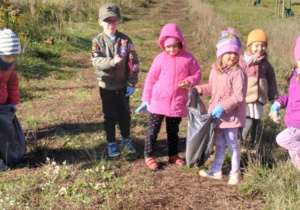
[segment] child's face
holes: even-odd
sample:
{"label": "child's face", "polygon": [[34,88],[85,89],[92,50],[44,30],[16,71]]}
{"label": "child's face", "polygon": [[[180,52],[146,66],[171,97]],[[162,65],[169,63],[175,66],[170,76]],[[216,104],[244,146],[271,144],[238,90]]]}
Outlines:
{"label": "child's face", "polygon": [[238,60],[238,55],[236,53],[232,52],[228,52],[228,53],[223,54],[222,58],[222,62],[223,66],[231,67],[232,66],[236,64]]}
{"label": "child's face", "polygon": [[179,53],[180,52],[180,48],[178,43],[175,44],[166,46],[165,45],[165,49],[167,53],[167,54],[171,55],[175,55]]}
{"label": "child's face", "polygon": [[100,19],[98,19],[98,21],[99,25],[103,27],[104,31],[104,33],[110,36],[110,35],[114,35],[116,33],[119,23],[119,19],[115,17],[110,17],[108,18],[103,21]]}
{"label": "child's face", "polygon": [[4,62],[8,63],[12,63],[16,60],[17,56],[18,55],[0,55],[0,57]]}
{"label": "child's face", "polygon": [[300,60],[298,60],[297,63],[297,68],[300,69]]}
{"label": "child's face", "polygon": [[267,46],[265,42],[253,42],[250,49],[252,54],[258,57],[263,55],[267,52],[266,51]]}

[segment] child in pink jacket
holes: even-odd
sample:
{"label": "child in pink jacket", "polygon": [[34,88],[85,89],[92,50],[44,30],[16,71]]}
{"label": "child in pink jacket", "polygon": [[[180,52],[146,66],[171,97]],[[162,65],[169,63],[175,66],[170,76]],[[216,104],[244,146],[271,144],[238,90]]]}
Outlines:
{"label": "child in pink jacket", "polygon": [[163,119],[166,118],[166,124],[168,147],[169,162],[179,165],[185,164],[184,162],[178,155],[178,150],[177,145],[178,139],[179,125],[183,117],[187,116],[187,110],[186,106],[188,98],[188,87],[191,85],[197,85],[201,79],[201,70],[198,63],[192,54],[186,51],[186,44],[182,34],[176,24],[171,23],[165,25],[162,29],[159,39],[159,43],[163,51],[156,56],[149,71],[145,82],[142,99],[143,103],[136,111],[137,114],[142,110],[151,112],[150,113],[148,121],[148,126],[146,134],[144,153],[145,157],[145,163],[150,170],[156,170],[158,166],[154,158],[154,149],[158,134],[160,130]]}
{"label": "child in pink jacket", "polygon": [[286,109],[285,117],[284,118],[284,122],[287,128],[278,134],[276,138],[277,143],[282,147],[288,150],[290,156],[293,164],[300,173],[300,35],[296,40],[294,50],[294,55],[297,66],[291,71],[287,78],[289,83],[289,90],[287,94],[279,98],[275,101],[271,107],[271,111],[276,112],[279,116],[279,109]]}
{"label": "child in pink jacket", "polygon": [[197,91],[204,96],[212,96],[210,101],[209,110],[216,123],[216,139],[215,143],[216,149],[214,165],[209,170],[202,170],[199,172],[200,176],[218,179],[222,179],[222,166],[224,161],[226,150],[226,143],[231,155],[231,167],[230,178],[228,184],[235,185],[240,181],[240,151],[237,140],[239,127],[243,127],[245,125],[246,111],[246,104],[245,99],[247,88],[247,75],[238,64],[241,44],[233,29],[229,27],[227,31],[222,31],[222,35],[217,45],[217,61],[212,66],[209,78],[209,83],[205,85],[196,86]]}

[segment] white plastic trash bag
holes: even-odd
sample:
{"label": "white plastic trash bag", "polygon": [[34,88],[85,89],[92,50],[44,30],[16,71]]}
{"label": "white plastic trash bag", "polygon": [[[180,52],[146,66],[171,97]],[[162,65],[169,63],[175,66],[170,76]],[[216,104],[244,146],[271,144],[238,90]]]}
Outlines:
{"label": "white plastic trash bag", "polygon": [[188,114],[188,124],[186,146],[186,164],[188,167],[192,167],[195,165],[202,166],[207,160],[211,154],[213,149],[215,138],[215,128],[216,126],[210,114],[208,114],[202,101],[201,98],[196,89],[190,87],[189,94],[189,99],[187,104]]}

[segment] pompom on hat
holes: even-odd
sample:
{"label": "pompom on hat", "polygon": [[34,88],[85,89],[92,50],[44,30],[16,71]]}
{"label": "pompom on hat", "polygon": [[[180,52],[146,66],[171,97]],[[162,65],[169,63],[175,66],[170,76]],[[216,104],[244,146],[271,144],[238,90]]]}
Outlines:
{"label": "pompom on hat", "polygon": [[263,30],[259,29],[251,31],[248,35],[247,42],[247,48],[250,45],[254,42],[262,42],[266,43],[267,46],[268,43],[268,39],[266,35]]}
{"label": "pompom on hat", "polygon": [[116,4],[112,3],[107,3],[100,7],[99,12],[99,18],[103,21],[108,18],[111,17],[115,17],[119,19],[121,18],[121,16],[119,8]]}
{"label": "pompom on hat", "polygon": [[164,47],[175,44],[179,43],[181,41],[179,39],[171,37],[167,37],[164,42]]}
{"label": "pompom on hat", "polygon": [[295,42],[294,50],[294,54],[295,60],[297,63],[300,59],[300,36],[298,36]]}
{"label": "pompom on hat", "polygon": [[228,28],[227,30],[223,31],[220,39],[216,46],[217,48],[217,53],[216,51],[217,58],[218,58],[225,53],[232,52],[236,53],[236,54],[240,55],[240,53],[241,43],[239,39],[235,34],[235,32],[233,28]]}
{"label": "pompom on hat", "polygon": [[0,55],[20,55],[21,51],[21,45],[19,39],[14,32],[10,29],[3,29],[5,30],[0,30]]}

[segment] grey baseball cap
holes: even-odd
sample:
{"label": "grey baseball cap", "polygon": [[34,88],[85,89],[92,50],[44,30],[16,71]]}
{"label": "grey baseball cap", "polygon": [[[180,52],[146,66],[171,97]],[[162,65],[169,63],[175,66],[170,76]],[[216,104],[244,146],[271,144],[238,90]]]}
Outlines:
{"label": "grey baseball cap", "polygon": [[121,18],[121,14],[120,13],[119,8],[116,4],[112,3],[107,3],[100,7],[99,12],[99,17],[101,20],[105,20],[107,18],[111,17],[115,17],[119,19]]}

